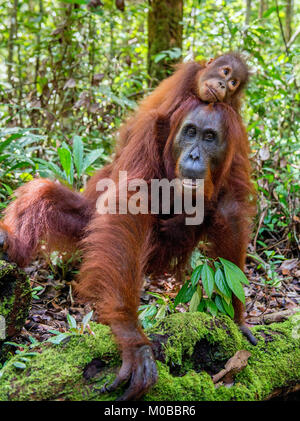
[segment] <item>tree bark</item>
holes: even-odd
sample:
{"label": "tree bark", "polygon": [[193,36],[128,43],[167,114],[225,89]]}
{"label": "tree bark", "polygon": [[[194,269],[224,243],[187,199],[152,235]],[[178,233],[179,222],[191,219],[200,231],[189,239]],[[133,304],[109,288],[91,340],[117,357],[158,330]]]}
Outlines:
{"label": "tree bark", "polygon": [[293,5],[293,1],[291,0],[287,0],[286,7],[286,28],[285,32],[286,36],[286,41],[287,43],[290,39],[292,34],[291,24],[292,26],[292,21]]}
{"label": "tree bark", "polygon": [[260,0],[259,9],[259,16],[260,20],[262,18],[265,11],[268,7],[267,0]]}
{"label": "tree bark", "polygon": [[148,72],[151,77],[157,81],[161,80],[169,75],[172,67],[176,60],[163,59],[156,64],[153,57],[160,52],[174,48],[182,49],[182,42],[183,28],[182,24],[183,12],[183,0],[149,0],[148,25]]}
{"label": "tree bark", "polygon": [[251,0],[246,0],[246,7],[245,24],[248,25],[249,25],[250,21],[251,13]]}
{"label": "tree bark", "polygon": [[[232,320],[225,316],[215,318],[203,313],[176,313],[166,318],[158,325],[147,332],[152,342],[155,354],[158,361],[159,377],[157,384],[146,394],[145,399],[149,401],[216,400],[220,401],[249,400],[261,401],[277,395],[282,391],[296,391],[300,383],[300,361],[299,316],[293,316],[287,321],[266,326],[256,326],[253,330],[259,342],[255,347],[248,343]],[[1,377],[0,388],[0,401],[11,400],[113,400],[122,394],[122,388],[111,394],[100,394],[99,390],[105,383],[113,380],[120,364],[119,354],[108,327],[99,324],[91,323],[92,335],[87,333],[71,337],[68,341],[55,345],[47,343],[30,350],[37,355],[28,356],[23,369],[18,368],[18,362],[22,360],[22,353],[11,358],[0,372]],[[250,355],[240,369],[231,373],[233,379],[229,385],[224,378],[215,385],[212,379],[213,375],[220,372],[226,364],[240,349],[245,354]]]}

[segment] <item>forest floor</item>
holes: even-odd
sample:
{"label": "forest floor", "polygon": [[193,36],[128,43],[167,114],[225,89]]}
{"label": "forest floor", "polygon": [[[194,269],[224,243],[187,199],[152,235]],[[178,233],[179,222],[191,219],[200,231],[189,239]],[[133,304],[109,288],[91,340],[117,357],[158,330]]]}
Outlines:
{"label": "forest floor", "polygon": [[[74,295],[71,284],[76,275],[73,271],[68,272],[62,277],[61,266],[54,267],[54,272],[49,269],[48,263],[44,260],[38,260],[25,270],[30,278],[33,291],[32,307],[25,325],[20,334],[13,340],[19,344],[27,344],[31,337],[39,341],[43,341],[53,336],[52,330],[64,332],[69,330],[67,319],[67,314],[71,315],[80,323],[85,315],[93,309],[88,304],[84,305],[80,304]],[[300,303],[300,260],[295,258],[286,260],[272,272],[278,280],[278,287],[268,284],[268,275],[263,271],[257,269],[257,263],[249,259],[244,271],[250,282],[250,286],[244,286],[246,298],[246,320],[249,325],[263,324],[266,315],[296,308]],[[153,292],[160,295],[175,298],[180,288],[181,283],[170,278],[166,280],[145,281],[144,291],[141,297],[141,304],[151,304],[157,300],[148,293]],[[178,305],[177,310],[181,312],[186,311],[185,307]],[[95,320],[94,314],[91,320]],[[63,277],[67,280],[62,281]]]}

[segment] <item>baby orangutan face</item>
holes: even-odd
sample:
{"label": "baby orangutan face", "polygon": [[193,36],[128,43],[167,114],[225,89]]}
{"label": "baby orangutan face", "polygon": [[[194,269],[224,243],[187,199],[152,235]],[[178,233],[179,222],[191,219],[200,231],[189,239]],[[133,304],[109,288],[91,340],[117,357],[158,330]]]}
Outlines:
{"label": "baby orangutan face", "polygon": [[239,94],[247,82],[249,77],[249,71],[246,64],[241,57],[235,54],[227,54],[209,61],[204,69],[200,71],[196,89],[199,97],[202,101],[211,103],[218,102],[225,102],[230,104],[233,97]]}

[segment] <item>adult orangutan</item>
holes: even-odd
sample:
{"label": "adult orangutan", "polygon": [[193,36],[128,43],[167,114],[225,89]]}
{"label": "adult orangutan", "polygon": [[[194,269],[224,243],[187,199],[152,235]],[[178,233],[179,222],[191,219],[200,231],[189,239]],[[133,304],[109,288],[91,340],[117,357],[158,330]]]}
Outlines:
{"label": "adult orangutan", "polygon": [[[82,250],[83,260],[76,289],[83,299],[94,303],[100,322],[110,326],[121,349],[123,364],[115,381],[102,391],[110,391],[129,380],[129,385],[121,400],[139,399],[157,381],[157,372],[151,345],[139,325],[137,313],[144,274],[178,274],[185,265],[192,251],[201,239],[208,241],[208,254],[213,257],[223,257],[233,262],[243,270],[249,233],[249,219],[254,210],[249,197],[253,193],[250,178],[247,137],[240,117],[230,105],[220,103],[205,105],[196,97],[189,97],[179,106],[170,118],[170,130],[166,141],[161,137],[160,128],[155,127],[147,133],[134,128],[126,145],[113,163],[96,173],[89,182],[85,194],[81,195],[56,182],[43,179],[33,180],[16,191],[17,199],[7,207],[1,229],[1,244],[11,260],[22,266],[27,265],[39,249],[41,240],[45,240],[49,247],[56,248],[78,247]],[[185,225],[185,213],[176,215],[171,210],[170,214],[99,214],[96,210],[96,204],[99,194],[96,190],[97,181],[109,176],[111,180],[118,181],[120,171],[127,171],[128,180],[143,179],[149,184],[154,179],[182,180],[183,191],[190,190],[195,194],[198,188],[197,179],[204,179],[204,195],[205,199],[204,220],[200,225]],[[244,322],[242,303],[234,296],[235,321],[253,345],[256,340]]]}

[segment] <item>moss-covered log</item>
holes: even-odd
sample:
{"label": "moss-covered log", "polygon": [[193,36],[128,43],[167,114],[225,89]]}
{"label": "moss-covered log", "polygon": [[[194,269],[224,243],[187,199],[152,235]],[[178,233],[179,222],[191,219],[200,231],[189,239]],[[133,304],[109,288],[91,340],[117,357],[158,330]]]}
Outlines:
{"label": "moss-covered log", "polygon": [[[143,399],[148,400],[197,400],[265,400],[279,389],[293,386],[300,383],[300,352],[297,328],[297,316],[293,316],[287,321],[266,326],[257,326],[253,330],[259,341],[256,347],[252,346],[243,338],[235,324],[228,317],[213,318],[203,313],[173,314],[148,333],[153,341],[159,368],[159,380]],[[95,335],[87,334],[72,337],[67,343],[58,345],[45,344],[36,349],[38,354],[34,356],[27,356],[26,368],[21,369],[17,368],[22,354],[17,355],[10,359],[2,371],[0,383],[0,400],[113,400],[122,392],[101,395],[98,391],[105,382],[112,380],[120,363],[119,354],[110,333],[110,328],[101,325],[91,324]],[[219,383],[215,385],[212,380],[212,375],[220,371],[226,363],[238,350],[248,350],[251,354],[246,367],[236,375],[234,383],[229,387]]]}
{"label": "moss-covered log", "polygon": [[16,265],[0,260],[0,351],[1,349],[1,341],[6,340],[20,332],[28,315],[31,301],[31,292],[30,283],[28,278],[24,271],[18,269]]}

